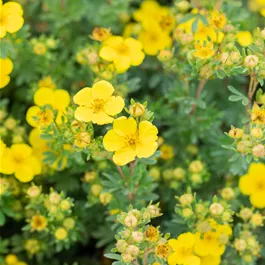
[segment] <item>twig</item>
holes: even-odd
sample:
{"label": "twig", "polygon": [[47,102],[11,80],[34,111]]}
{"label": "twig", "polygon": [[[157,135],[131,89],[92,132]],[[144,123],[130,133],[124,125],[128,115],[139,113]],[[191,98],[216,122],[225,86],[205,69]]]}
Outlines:
{"label": "twig", "polygon": [[115,164],[117,169],[123,180],[125,179],[125,176],[121,167]]}
{"label": "twig", "polygon": [[135,160],[131,162],[130,165],[130,176],[134,175],[133,174],[134,169],[136,164],[136,160]]}
{"label": "twig", "polygon": [[222,0],[218,0],[216,4],[215,9],[218,10],[220,9],[222,4]]}
{"label": "twig", "polygon": [[[204,80],[201,80],[197,88],[196,94],[195,98],[197,99],[199,98],[204,87],[207,81],[207,79],[202,79]],[[189,115],[192,116],[195,111],[197,107],[197,104],[193,104],[192,109]]]}
{"label": "twig", "polygon": [[143,257],[143,265],[147,265],[149,252],[149,249],[148,249],[146,250],[145,251]]}

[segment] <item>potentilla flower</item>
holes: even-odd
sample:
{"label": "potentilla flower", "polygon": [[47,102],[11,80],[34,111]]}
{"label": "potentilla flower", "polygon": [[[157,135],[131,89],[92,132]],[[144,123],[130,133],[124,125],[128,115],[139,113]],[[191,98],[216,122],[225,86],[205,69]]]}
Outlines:
{"label": "potentilla flower", "polygon": [[0,38],[4,38],[5,37],[7,32],[10,33],[14,33],[21,29],[24,23],[23,14],[23,10],[20,4],[15,2],[9,2],[4,4],[3,5],[2,0],[0,2]]}
{"label": "potentilla flower", "polygon": [[158,146],[157,141],[157,136],[158,130],[151,122],[145,121],[140,122],[138,126],[135,119],[133,118],[120,117],[114,121],[113,125],[113,129],[108,131],[106,135],[104,136],[103,141],[104,148],[108,151],[115,152],[113,156],[113,161],[118,165],[124,165],[136,159],[136,157],[141,158],[146,158],[152,156],[155,152]]}
{"label": "potentilla flower", "polygon": [[114,120],[112,116],[119,114],[123,110],[124,106],[124,100],[119,96],[113,96],[114,88],[109,82],[105,81],[99,81],[92,86],[92,88],[86,87],[81,90],[75,95],[73,99],[75,103],[79,105],[75,112],[75,118],[80,121],[89,122],[93,122],[93,123],[101,125],[110,123]]}
{"label": "potentilla flower", "polygon": [[6,149],[4,154],[1,160],[0,172],[4,174],[14,174],[17,179],[22,182],[28,182],[32,180],[34,176],[40,174],[41,172],[41,164],[39,160],[33,155],[33,151],[31,147],[26,144],[13,144],[11,147]]}
{"label": "potentilla flower", "polygon": [[31,220],[30,224],[33,231],[41,231],[47,227],[47,221],[45,217],[41,215],[34,215]]}
{"label": "potentilla flower", "polygon": [[145,232],[145,236],[144,236],[146,241],[152,242],[156,242],[158,240],[159,236],[159,231],[153,226],[149,226]]}
{"label": "potentilla flower", "polygon": [[259,208],[265,208],[265,199],[264,201],[265,195],[265,165],[261,163],[252,163],[249,168],[249,169],[248,173],[240,178],[239,183],[239,187],[242,193],[250,196],[250,201],[253,206]]}
{"label": "potentilla flower", "polygon": [[98,55],[103,59],[109,62],[113,62],[116,69],[117,73],[123,73],[127,71],[131,66],[136,66],[140,65],[143,61],[145,56],[144,52],[142,51],[143,47],[141,42],[133,38],[124,38],[120,36],[110,36],[104,43]]}
{"label": "potentilla flower", "polygon": [[213,44],[212,42],[209,42],[205,44],[202,44],[198,42],[195,45],[195,52],[193,54],[194,56],[199,58],[203,60],[205,60],[211,57],[215,54]]}
{"label": "potentilla flower", "polygon": [[111,29],[105,28],[96,28],[98,27],[94,28],[91,36],[90,37],[91,39],[99,41],[104,41],[110,37],[111,35]]}
{"label": "potentilla flower", "polygon": [[171,251],[171,246],[170,248],[169,244],[165,243],[167,244],[161,244],[157,245],[157,247],[155,249],[155,255],[161,258],[165,259],[170,255]]}
{"label": "potentilla flower", "polygon": [[252,69],[253,68],[257,66],[259,62],[259,58],[255,55],[248,55],[244,60],[244,66],[245,66]]}
{"label": "potentilla flower", "polygon": [[251,113],[251,118],[254,124],[260,124],[264,125],[265,123],[265,109],[259,107],[257,103],[255,102],[252,108]]}
{"label": "potentilla flower", "polygon": [[0,72],[0,89],[5,87],[6,86],[7,86],[10,81],[10,76],[9,76],[13,69],[13,65],[12,61],[8,58],[2,59],[4,58],[0,58],[0,67],[1,71]]}
{"label": "potentilla flower", "polygon": [[168,257],[168,264],[171,265],[175,265],[177,264],[182,265],[200,265],[200,258],[195,254],[194,253],[194,247],[196,240],[196,235],[195,235],[191,233],[185,233],[180,235],[177,239],[170,239],[168,242],[172,249],[173,249],[173,253]]}
{"label": "potentilla flower", "polygon": [[67,237],[68,233],[66,229],[62,227],[58,227],[60,228],[57,228],[54,235],[57,240],[62,241],[60,240],[65,240]]}
{"label": "potentilla flower", "polygon": [[225,14],[218,12],[217,10],[213,10],[210,17],[210,24],[216,27],[216,28],[221,29],[225,26],[226,22],[226,18]]}
{"label": "potentilla flower", "polygon": [[238,43],[243,47],[245,47],[251,45],[253,42],[253,38],[251,32],[247,31],[239,31],[236,36],[237,40]]}
{"label": "potentilla flower", "polygon": [[166,48],[170,48],[172,44],[172,39],[169,34],[165,31],[162,30],[158,25],[154,24],[155,25],[145,27],[143,31],[139,34],[139,39],[143,45],[144,52],[148,55],[153,55],[151,56],[157,55],[159,51],[164,49]]}

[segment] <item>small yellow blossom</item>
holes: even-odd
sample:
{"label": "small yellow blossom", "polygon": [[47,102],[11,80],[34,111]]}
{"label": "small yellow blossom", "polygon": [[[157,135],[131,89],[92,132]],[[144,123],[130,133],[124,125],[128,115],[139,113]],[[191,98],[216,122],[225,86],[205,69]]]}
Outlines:
{"label": "small yellow blossom", "polygon": [[42,87],[54,89],[56,88],[56,85],[52,79],[51,76],[46,76],[46,77],[40,80],[39,79],[38,86],[40,88],[44,88]]}
{"label": "small yellow blossom", "polygon": [[118,74],[119,73],[123,73],[127,71],[131,66],[138,66],[143,62],[145,55],[141,48],[143,48],[141,42],[135,39],[130,37],[128,38],[124,38],[120,36],[110,36],[104,43],[98,55],[103,59],[109,62],[113,62]]}
{"label": "small yellow blossom", "polygon": [[105,124],[112,123],[113,117],[118,114],[123,110],[124,106],[124,100],[119,96],[112,96],[114,89],[110,83],[106,81],[99,81],[92,86],[92,88],[86,87],[79,91],[73,98],[75,103],[79,105],[75,112],[75,118],[80,121],[88,122],[92,122],[96,124],[102,125]]}
{"label": "small yellow blossom", "polygon": [[6,35],[6,33],[14,33],[21,29],[24,23],[23,14],[23,10],[20,4],[12,1],[7,3],[3,4],[2,0],[0,2],[0,18],[1,16],[0,23],[0,38],[4,38]]}
{"label": "small yellow blossom", "polygon": [[159,150],[161,151],[161,156],[160,154],[161,159],[165,160],[169,160],[173,158],[174,156],[174,150],[173,146],[167,144],[163,144],[160,148]]}
{"label": "small yellow blossom", "polygon": [[9,76],[13,69],[13,65],[12,61],[8,58],[2,59],[4,58],[0,58],[0,89],[5,88],[3,87],[7,86],[10,81],[10,76]]}
{"label": "small yellow blossom", "polygon": [[173,249],[173,253],[168,257],[168,264],[171,265],[177,265],[175,264],[184,265],[200,265],[200,258],[195,254],[194,253],[194,247],[196,240],[196,235],[195,235],[191,233],[185,233],[180,235],[177,239],[170,239],[168,243],[171,247]]}
{"label": "small yellow blossom", "polygon": [[239,183],[239,187],[242,193],[250,196],[250,201],[253,206],[259,208],[265,208],[265,199],[264,201],[265,195],[265,165],[261,163],[252,163],[249,168],[249,169],[248,173],[240,178]]}
{"label": "small yellow blossom", "polygon": [[226,18],[225,14],[218,12],[217,10],[213,10],[210,17],[210,24],[216,27],[216,28],[221,29],[225,26],[226,22]]}
{"label": "small yellow blossom", "polygon": [[62,241],[60,240],[65,240],[68,234],[67,230],[65,228],[61,227],[59,228],[57,228],[55,232],[55,237],[56,239]]}
{"label": "small yellow blossom", "polygon": [[213,43],[209,42],[205,44],[202,44],[198,42],[198,43],[195,44],[195,52],[193,54],[194,56],[199,58],[203,60],[205,60],[211,57],[215,54],[213,46]]}
{"label": "small yellow blossom", "polygon": [[7,265],[16,265],[18,263],[18,259],[16,255],[12,254],[9,254],[5,257],[5,261]]}
{"label": "small yellow blossom", "polygon": [[256,124],[260,124],[264,125],[265,123],[265,109],[259,107],[257,103],[255,102],[252,108],[251,113],[251,118],[253,123]]}
{"label": "small yellow blossom", "polygon": [[75,140],[74,142],[76,146],[80,148],[84,148],[88,146],[89,146],[89,145],[91,141],[91,137],[89,133],[87,132],[81,132],[75,135]]}
{"label": "small yellow blossom", "polygon": [[124,165],[132,161],[137,157],[142,158],[146,158],[152,156],[156,150],[158,146],[157,141],[157,136],[158,130],[151,122],[145,121],[140,122],[138,126],[135,119],[133,118],[120,117],[114,121],[113,125],[113,129],[109,130],[103,139],[103,145],[106,150],[111,152],[115,152],[113,156],[113,161],[118,165]]}
{"label": "small yellow blossom", "polygon": [[145,232],[145,236],[144,234],[146,240],[150,242],[156,242],[158,239],[159,235],[159,231],[153,226],[149,226]]}
{"label": "small yellow blossom", "polygon": [[45,217],[41,215],[34,215],[31,220],[30,224],[33,231],[41,231],[47,227],[47,221]]}
{"label": "small yellow blossom", "polygon": [[111,29],[105,28],[94,28],[91,37],[90,35],[91,39],[99,41],[104,41],[110,37],[111,35]]}
{"label": "small yellow blossom", "polygon": [[166,243],[167,244],[161,244],[157,245],[155,251],[155,255],[164,259],[165,259],[170,255],[171,251],[171,247]]}
{"label": "small yellow blossom", "polygon": [[28,182],[32,180],[34,176],[40,174],[41,172],[41,165],[39,161],[32,153],[33,151],[31,147],[26,144],[14,144],[10,148],[6,148],[6,149],[3,155],[0,167],[0,172],[6,174],[14,174],[17,179],[22,182]]}
{"label": "small yellow blossom", "polygon": [[34,44],[33,47],[33,52],[37,55],[43,55],[47,52],[47,48],[45,44],[40,42],[38,42]]}
{"label": "small yellow blossom", "polygon": [[236,36],[237,40],[238,43],[243,47],[245,47],[251,45],[253,42],[253,38],[251,32],[247,31],[239,31]]}

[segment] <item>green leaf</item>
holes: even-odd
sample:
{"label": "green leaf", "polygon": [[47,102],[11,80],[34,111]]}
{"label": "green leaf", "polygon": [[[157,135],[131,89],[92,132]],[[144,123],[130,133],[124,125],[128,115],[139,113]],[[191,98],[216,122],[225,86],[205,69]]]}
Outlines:
{"label": "green leaf", "polygon": [[111,253],[107,253],[103,255],[105,256],[104,257],[114,260],[122,261],[121,260],[121,256],[117,254]]}
{"label": "green leaf", "polygon": [[242,93],[237,90],[237,89],[232,86],[228,86],[228,90],[234,94],[241,96],[244,95]]}
{"label": "green leaf", "polygon": [[196,14],[188,14],[186,15],[182,18],[179,20],[179,24],[186,22],[193,18],[197,16]]}
{"label": "green leaf", "polygon": [[0,226],[3,226],[4,225],[6,220],[5,216],[1,211],[0,214]]}

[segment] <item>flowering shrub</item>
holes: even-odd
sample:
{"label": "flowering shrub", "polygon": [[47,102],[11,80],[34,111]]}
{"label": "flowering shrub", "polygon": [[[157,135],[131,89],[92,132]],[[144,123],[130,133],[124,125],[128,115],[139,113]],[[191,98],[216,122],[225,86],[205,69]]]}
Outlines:
{"label": "flowering shrub", "polygon": [[0,0],[0,199],[0,265],[7,265],[265,265],[265,92],[264,88],[265,70],[265,0],[189,0],[113,0],[109,1],[79,0]]}

